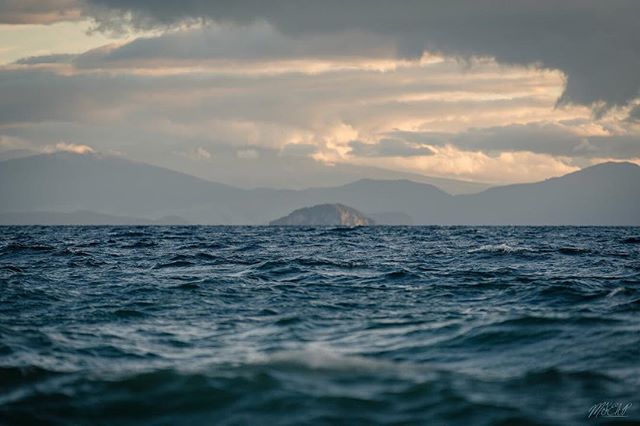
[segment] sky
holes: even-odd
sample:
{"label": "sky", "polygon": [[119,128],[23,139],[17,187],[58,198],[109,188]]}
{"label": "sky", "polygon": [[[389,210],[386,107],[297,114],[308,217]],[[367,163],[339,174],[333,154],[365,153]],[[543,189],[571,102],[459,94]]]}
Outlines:
{"label": "sky", "polygon": [[[0,153],[72,151],[79,153],[95,152],[165,166],[199,176],[247,186],[287,185],[278,175],[303,175],[315,167],[371,166],[397,171],[497,184],[534,181],[561,175],[604,161],[640,161],[640,2],[633,0],[500,1],[346,0],[201,1],[197,0],[0,0]],[[323,186],[320,174],[304,183]]]}

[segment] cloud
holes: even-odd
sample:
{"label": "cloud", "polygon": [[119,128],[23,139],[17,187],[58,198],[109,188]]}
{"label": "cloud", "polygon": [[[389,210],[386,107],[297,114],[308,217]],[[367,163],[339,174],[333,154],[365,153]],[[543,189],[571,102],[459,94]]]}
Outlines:
{"label": "cloud", "polygon": [[19,138],[0,135],[0,150],[9,150],[24,149],[28,149],[32,147],[29,142],[25,140]]}
{"label": "cloud", "polygon": [[280,152],[281,156],[302,157],[306,157],[312,155],[318,151],[318,147],[313,144],[299,143],[288,143],[283,146]]}
{"label": "cloud", "polygon": [[[558,99],[560,104],[573,103],[594,105],[600,112],[613,105],[623,105],[637,97],[640,89],[640,33],[637,29],[637,18],[640,14],[640,3],[635,0],[568,0],[563,2],[514,0],[507,3],[494,0],[462,0],[446,2],[429,2],[414,0],[402,0],[391,3],[384,1],[356,0],[345,1],[285,0],[264,1],[250,0],[232,2],[189,0],[88,0],[86,12],[95,17],[104,29],[125,25],[144,28],[173,25],[201,19],[243,25],[259,21],[267,22],[286,36],[292,38],[333,35],[355,30],[383,37],[396,45],[397,56],[405,58],[419,58],[426,49],[466,58],[473,56],[490,56],[505,64],[529,65],[560,70],[567,75],[565,90]],[[313,55],[314,46],[310,44],[309,55]]]}
{"label": "cloud", "polygon": [[100,70],[80,71],[57,65],[49,69],[35,66],[0,69],[0,125],[51,121],[70,122],[100,122],[110,124],[114,131],[125,122],[142,127],[151,122],[154,131],[170,128],[176,138],[192,137],[195,132],[219,136],[209,125],[223,123],[238,129],[234,138],[253,133],[262,143],[268,136],[278,148],[290,142],[315,144],[327,134],[345,124],[365,134],[340,139],[346,142],[355,139],[374,140],[368,136],[396,128],[424,126],[459,130],[460,126],[499,124],[526,114],[529,119],[553,116],[572,119],[576,112],[553,110],[554,98],[561,80],[559,75],[519,69],[504,69],[491,62],[476,65],[473,70],[464,71],[454,60],[425,65],[413,64],[387,72],[365,69],[343,69],[317,73],[286,72],[282,73],[246,74],[243,67],[226,71],[163,73],[161,69],[150,72],[104,72]]}
{"label": "cloud", "polygon": [[82,10],[83,6],[80,1],[76,0],[2,0],[0,3],[0,24],[49,24],[62,21],[78,20],[82,18]]}
{"label": "cloud", "polygon": [[[363,0],[328,0],[321,2],[313,0],[244,0],[228,1],[172,0],[6,0],[0,4],[0,16],[4,23],[44,23],[77,19],[80,15],[96,20],[97,29],[148,28],[165,28],[189,23],[214,22],[233,27],[229,33],[209,32],[170,35],[162,39],[142,39],[108,55],[103,59],[117,62],[156,55],[196,59],[209,58],[216,55],[239,58],[326,57],[360,51],[365,55],[386,55],[391,51],[397,58],[418,59],[425,50],[463,58],[489,56],[502,63],[561,70],[566,76],[565,89],[558,99],[559,104],[574,103],[593,106],[598,114],[615,105],[624,105],[638,97],[640,90],[640,33],[637,29],[637,18],[640,14],[640,2],[633,0],[567,0],[560,3],[551,1],[513,0],[507,3],[495,0],[460,0],[445,2],[428,2],[416,0],[401,0],[394,2]],[[227,34],[244,32],[248,33],[242,37],[217,40]],[[265,28],[274,28],[277,33],[260,40]],[[209,52],[206,48],[211,41],[216,41]]]}
{"label": "cloud", "polygon": [[473,128],[463,132],[452,134],[433,132],[391,132],[390,135],[414,143],[422,144],[434,147],[451,145],[463,150],[498,155],[502,152],[527,152],[571,158],[615,158],[619,159],[640,157],[640,135],[631,133],[627,134],[609,134],[605,129],[601,128],[599,134],[583,134],[578,127],[556,123],[542,122],[523,124],[514,124],[503,126],[484,128]]}
{"label": "cloud", "polygon": [[627,120],[633,122],[640,122],[640,104],[637,105],[636,105],[629,111],[628,115]]}
{"label": "cloud", "polygon": [[[318,2],[314,0],[275,0],[267,2],[255,0],[217,1],[185,0],[178,2],[170,0],[6,0],[0,4],[0,16],[4,23],[47,23],[84,17],[95,19],[98,29],[106,30],[118,28],[160,28],[205,21],[229,24],[256,37],[261,33],[249,24],[267,23],[281,34],[280,39],[268,38],[263,45],[263,54],[256,50],[261,41],[257,39],[248,45],[228,39],[223,43],[238,56],[246,55],[283,56],[290,47],[292,56],[306,57],[339,55],[346,50],[372,53],[372,40],[382,40],[385,53],[391,45],[396,57],[418,59],[425,50],[461,57],[490,56],[502,63],[531,66],[561,70],[566,76],[565,90],[558,99],[560,104],[575,103],[594,106],[597,113],[616,105],[623,105],[638,97],[640,89],[640,33],[637,29],[640,3],[635,0],[568,0],[563,2],[514,0],[507,3],[495,0],[461,0],[446,2],[428,2],[416,0],[400,0],[395,2],[360,0]],[[116,53],[119,57],[154,54],[158,49],[171,49],[171,41],[175,42],[174,56],[183,41],[178,34],[161,46],[154,40],[141,40]],[[206,32],[199,41],[192,39],[194,49],[182,49],[180,55],[206,56]],[[345,33],[361,34],[345,43],[336,42]]]}
{"label": "cloud", "polygon": [[[128,56],[122,68],[111,68],[101,51],[91,68],[83,68],[75,62],[45,64],[36,60],[0,68],[0,135],[31,141],[37,146],[53,146],[61,140],[80,145],[88,142],[99,152],[119,151],[131,158],[216,178],[226,175],[228,184],[242,179],[249,186],[264,184],[255,176],[284,176],[286,163],[306,164],[294,170],[308,172],[306,161],[317,159],[334,164],[348,163],[434,175],[496,181],[524,181],[557,175],[572,169],[580,161],[590,161],[601,157],[622,159],[637,158],[638,146],[637,127],[632,123],[615,122],[615,115],[626,114],[626,108],[594,122],[588,108],[572,106],[553,109],[563,80],[560,73],[502,65],[490,60],[476,60],[469,68],[449,57],[431,61],[403,63],[394,68],[380,70],[364,67],[329,68],[320,72],[302,72],[294,66],[277,72],[249,71],[254,65],[248,60],[232,59],[229,67],[195,61],[193,70],[188,59],[180,59],[170,51],[159,50],[142,61]],[[326,184],[326,173],[320,177],[300,179],[300,186]],[[246,176],[225,172],[222,168],[240,169]],[[103,49],[107,53],[120,48],[111,46]],[[208,160],[198,147],[212,154]],[[173,60],[176,69],[164,67]]]}
{"label": "cloud", "polygon": [[528,152],[503,152],[493,155],[478,151],[467,151],[450,145],[434,148],[434,154],[429,156],[394,157],[389,159],[380,157],[357,157],[353,159],[354,163],[360,165],[389,167],[394,169],[440,177],[470,180],[476,180],[482,182],[500,183],[531,182],[562,175],[579,169],[579,167],[570,163],[567,158],[559,158],[548,155]]}
{"label": "cloud", "polygon": [[322,59],[331,59],[348,57],[359,58],[395,58],[394,45],[381,36],[367,35],[353,31],[346,34],[331,34],[298,38],[286,37],[264,22],[259,22],[254,24],[241,27],[225,25],[209,25],[204,27],[175,31],[152,37],[141,37],[122,45],[108,46],[90,51],[75,58],[74,62],[80,67],[132,67],[159,66],[171,64],[201,64],[208,61],[261,62],[269,62],[285,60]]}
{"label": "cloud", "polygon": [[52,146],[48,146],[44,148],[43,152],[49,153],[56,152],[68,152],[81,155],[95,153],[94,149],[87,145],[66,143],[65,142],[61,142]]}
{"label": "cloud", "polygon": [[372,157],[400,157],[423,156],[433,155],[434,153],[430,148],[406,142],[399,139],[392,139],[384,138],[375,143],[365,143],[361,141],[353,141],[349,143],[351,149],[350,154],[355,156]]}
{"label": "cloud", "polygon": [[0,91],[3,95],[0,99],[0,125],[7,124],[30,123],[45,121],[104,120],[120,106],[122,101],[141,89],[144,79],[132,77],[122,78],[103,74],[99,75],[65,75],[38,68],[34,69],[18,69],[0,70]]}
{"label": "cloud", "polygon": [[200,159],[206,160],[211,159],[211,153],[204,148],[200,147],[198,147],[195,152],[197,158]]}
{"label": "cloud", "polygon": [[31,56],[19,59],[15,63],[19,65],[30,65],[53,64],[68,64],[72,63],[80,55],[74,54],[52,54],[48,55]]}
{"label": "cloud", "polygon": [[254,149],[241,149],[236,152],[237,157],[241,159],[256,159],[260,157],[260,154],[258,150]]}

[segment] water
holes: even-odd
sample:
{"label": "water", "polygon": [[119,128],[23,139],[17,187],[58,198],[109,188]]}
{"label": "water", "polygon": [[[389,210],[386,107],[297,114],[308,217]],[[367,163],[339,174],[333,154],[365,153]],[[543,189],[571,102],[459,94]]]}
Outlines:
{"label": "water", "polygon": [[[538,424],[596,424],[640,421],[640,228],[504,227],[391,227],[351,228],[185,227],[0,227],[0,423],[15,424],[427,424],[431,425]],[[590,407],[603,401],[633,404],[622,419],[588,419]]]}

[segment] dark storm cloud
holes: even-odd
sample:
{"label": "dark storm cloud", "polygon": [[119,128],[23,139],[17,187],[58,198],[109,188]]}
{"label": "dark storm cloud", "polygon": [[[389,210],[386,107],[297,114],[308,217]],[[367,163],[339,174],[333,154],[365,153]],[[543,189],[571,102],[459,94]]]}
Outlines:
{"label": "dark storm cloud", "polygon": [[243,24],[261,20],[268,22],[286,35],[293,36],[328,34],[344,31],[358,30],[385,36],[396,43],[399,56],[416,58],[426,49],[464,57],[483,55],[494,57],[501,63],[539,66],[563,71],[567,76],[566,88],[558,102],[586,104],[603,103],[596,109],[600,111],[608,106],[625,104],[638,96],[640,85],[640,32],[638,28],[640,2],[633,0],[569,0],[561,2],[546,0],[535,1],[515,0],[507,2],[495,0],[435,1],[411,0],[388,1],[378,0],[327,0],[217,1],[185,0],[178,2],[171,0],[89,0],[89,10],[105,28],[124,24],[142,27],[170,25],[190,20],[205,19]]}
{"label": "dark storm cloud", "polygon": [[[396,45],[396,55],[405,58],[418,58],[426,49],[464,58],[476,55],[493,57],[501,63],[523,65],[531,65],[563,71],[567,75],[566,87],[558,102],[595,105],[595,112],[603,112],[608,106],[625,104],[638,96],[640,88],[640,32],[638,28],[640,2],[636,0],[568,0],[560,2],[548,0],[513,0],[508,2],[496,0],[457,0],[441,1],[405,0],[390,1],[386,0],[223,0],[213,1],[191,0],[0,0],[0,15],[3,23],[41,23],[74,18],[79,11],[96,20],[97,28],[105,30],[134,26],[144,28],[169,26],[186,22],[214,21],[241,24],[266,21],[288,37],[335,35],[347,31],[358,31],[383,37]],[[309,45],[305,56],[313,55],[315,46]],[[354,50],[361,46],[363,39],[351,45]]]}
{"label": "dark storm cloud", "polygon": [[433,155],[433,151],[429,148],[425,146],[418,146],[399,139],[392,139],[384,138],[375,143],[365,143],[361,141],[352,141],[348,144],[351,150],[349,154],[361,157],[401,157],[422,156]]}
{"label": "dark storm cloud", "polygon": [[116,48],[107,49],[103,48],[95,49],[79,56],[75,62],[79,67],[102,67],[134,65],[149,61],[156,64],[177,61],[191,62],[213,60],[242,61],[257,61],[289,59],[355,57],[391,58],[395,55],[392,46],[382,38],[353,32],[346,36],[328,35],[320,37],[290,38],[284,36],[265,24],[246,27],[208,27],[168,33],[160,36],[139,38]]}

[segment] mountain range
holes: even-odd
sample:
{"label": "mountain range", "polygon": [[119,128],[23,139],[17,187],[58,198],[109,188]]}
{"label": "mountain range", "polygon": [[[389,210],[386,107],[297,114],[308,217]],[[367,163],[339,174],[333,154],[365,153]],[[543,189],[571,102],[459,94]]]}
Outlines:
{"label": "mountain range", "polygon": [[296,190],[260,188],[246,189],[213,182],[164,168],[99,154],[54,153],[16,158],[0,161],[0,224],[27,223],[172,223],[214,224],[265,224],[296,209],[324,203],[340,203],[355,208],[380,223],[404,224],[553,225],[640,225],[640,167],[631,163],[602,163],[564,176],[535,183],[494,187],[476,193],[453,195],[431,184],[403,179],[397,180],[362,179],[340,186]]}
{"label": "mountain range", "polygon": [[[160,158],[154,158],[149,162],[162,167],[192,175],[208,181],[218,182],[241,188],[258,188],[303,189],[311,187],[332,187],[347,184],[361,179],[390,180],[404,179],[434,185],[451,194],[463,194],[479,192],[492,186],[486,183],[444,178],[369,166],[339,163],[328,164],[303,156],[279,155],[269,150],[260,152],[254,151],[259,157],[239,158],[236,153],[220,152],[205,161],[198,161],[188,156],[182,155],[170,156],[175,161],[165,161]],[[39,152],[27,149],[0,150],[0,161],[37,155]]]}

